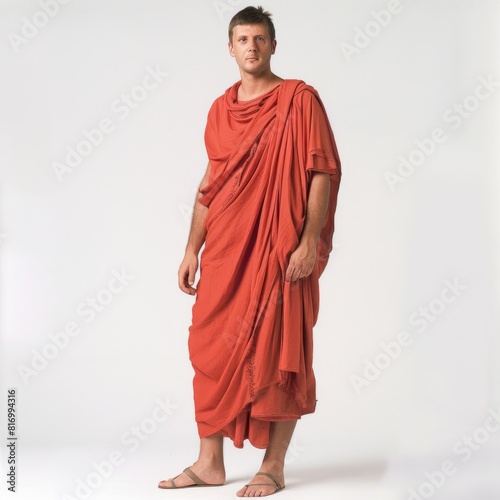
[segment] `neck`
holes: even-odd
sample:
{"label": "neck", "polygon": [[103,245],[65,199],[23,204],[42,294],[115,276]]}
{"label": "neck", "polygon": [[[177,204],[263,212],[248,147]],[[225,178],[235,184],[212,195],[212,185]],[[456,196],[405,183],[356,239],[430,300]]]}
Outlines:
{"label": "neck", "polygon": [[241,74],[241,84],[238,90],[238,100],[251,100],[269,91],[283,81],[283,79],[269,71],[266,75],[258,75]]}

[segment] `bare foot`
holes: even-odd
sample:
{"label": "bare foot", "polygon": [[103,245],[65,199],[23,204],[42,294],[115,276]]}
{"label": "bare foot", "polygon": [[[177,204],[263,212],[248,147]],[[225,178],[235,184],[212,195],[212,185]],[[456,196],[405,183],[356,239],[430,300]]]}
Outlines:
{"label": "bare foot", "polygon": [[279,485],[275,483],[272,479],[264,475],[256,474],[250,483],[237,492],[237,497],[259,497],[268,496],[275,493],[284,487],[284,473],[282,468],[273,470],[262,467],[259,472],[265,472],[271,475],[278,481]]}
{"label": "bare foot", "polygon": [[[198,460],[190,468],[193,473],[208,484],[223,484],[225,481],[225,470],[223,465],[208,463],[204,463]],[[180,488],[190,486],[195,484],[195,481],[184,472],[183,472],[176,477],[161,481],[158,486],[161,488],[167,488],[172,486],[171,480],[175,479],[175,487]]]}

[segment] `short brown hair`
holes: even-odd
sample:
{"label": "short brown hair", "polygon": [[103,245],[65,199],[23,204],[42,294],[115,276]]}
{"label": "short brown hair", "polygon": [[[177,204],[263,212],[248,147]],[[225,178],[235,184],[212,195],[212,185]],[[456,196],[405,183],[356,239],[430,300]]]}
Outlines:
{"label": "short brown hair", "polygon": [[261,24],[265,26],[272,42],[275,40],[275,28],[271,17],[271,13],[263,10],[262,6],[255,7],[249,6],[240,11],[234,15],[230,22],[228,32],[230,42],[232,43],[233,31],[236,26],[240,25],[257,24]]}

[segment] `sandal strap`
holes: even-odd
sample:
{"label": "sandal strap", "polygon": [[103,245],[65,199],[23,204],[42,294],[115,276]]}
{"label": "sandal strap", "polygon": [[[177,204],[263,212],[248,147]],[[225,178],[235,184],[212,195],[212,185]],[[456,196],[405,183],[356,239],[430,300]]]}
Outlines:
{"label": "sandal strap", "polygon": [[200,478],[188,467],[182,471],[187,474],[197,485],[207,485],[207,483]]}
{"label": "sandal strap", "polygon": [[[283,487],[276,478],[275,476],[269,473],[259,471],[254,475],[261,475],[265,476],[269,478],[274,482],[274,487],[278,490],[284,489],[283,488]],[[252,483],[254,484],[250,484],[250,486],[259,485],[269,486],[273,486],[268,483],[265,484],[261,483]]]}
{"label": "sandal strap", "polygon": [[258,486],[263,486],[272,487],[278,489],[275,485],[267,483],[252,483],[250,484],[246,484],[245,487]]}

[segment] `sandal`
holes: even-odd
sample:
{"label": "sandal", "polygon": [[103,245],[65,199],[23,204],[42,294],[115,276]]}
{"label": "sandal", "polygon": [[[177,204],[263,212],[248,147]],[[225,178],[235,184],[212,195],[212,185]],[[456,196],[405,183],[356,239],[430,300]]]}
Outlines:
{"label": "sandal", "polygon": [[215,484],[209,484],[204,481],[197,476],[188,466],[183,472],[187,474],[195,483],[183,486],[177,486],[174,481],[178,477],[183,473],[170,480],[171,485],[167,486],[162,486],[158,485],[158,488],[163,489],[178,489],[190,487],[204,487],[221,486],[225,483]]}

